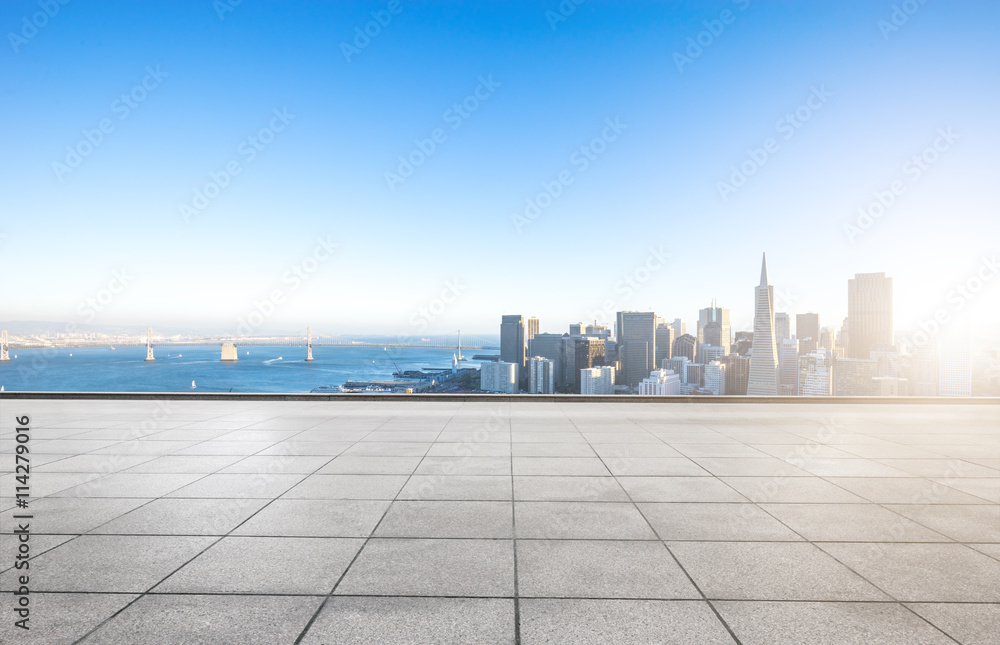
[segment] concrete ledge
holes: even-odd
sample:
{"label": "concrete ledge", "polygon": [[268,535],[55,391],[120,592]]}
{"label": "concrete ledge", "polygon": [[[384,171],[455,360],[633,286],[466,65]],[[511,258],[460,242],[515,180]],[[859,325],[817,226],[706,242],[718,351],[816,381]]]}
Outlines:
{"label": "concrete ledge", "polygon": [[9,392],[0,393],[0,400],[7,399],[31,400],[36,399],[65,400],[121,400],[262,401],[382,401],[489,402],[586,403],[648,403],[659,404],[682,403],[707,404],[926,404],[949,405],[1000,405],[1000,397],[828,397],[692,396],[688,395],[664,396],[619,395],[615,396],[586,395],[478,394],[430,394],[424,393],[402,394],[352,393],[219,393],[197,392],[88,392],[36,391]]}

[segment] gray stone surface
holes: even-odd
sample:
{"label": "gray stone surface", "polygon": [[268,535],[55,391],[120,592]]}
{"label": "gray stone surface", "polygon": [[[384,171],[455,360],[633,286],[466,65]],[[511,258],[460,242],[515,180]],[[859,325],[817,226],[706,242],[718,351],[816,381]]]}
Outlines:
{"label": "gray stone surface", "polygon": [[293,643],[321,602],[323,598],[304,596],[160,595],[145,595],[83,641],[88,645],[127,645],[181,643],[185,645],[270,645]]}
{"label": "gray stone surface", "polygon": [[611,600],[582,599],[524,599],[520,605],[521,642],[526,645],[538,643],[581,645],[629,644],[634,645],[688,645],[694,643],[706,645],[730,645],[735,642],[704,601]]}
{"label": "gray stone surface", "polygon": [[[12,402],[33,418],[31,585],[38,631],[27,641],[0,625],[2,642],[74,642],[92,628],[89,643],[293,643],[301,634],[303,643],[515,643],[564,643],[732,643],[728,625],[742,643],[929,644],[942,642],[997,643],[1000,594],[1000,441],[995,406],[891,404],[650,404],[619,397],[594,402],[478,399],[465,401],[394,397],[385,400],[176,400],[154,427],[139,427],[150,415],[150,401],[43,399]],[[6,533],[15,513],[11,416],[0,416],[0,523]],[[10,598],[16,538],[7,532],[0,541],[0,591]]]}
{"label": "gray stone surface", "polygon": [[581,597],[690,599],[701,597],[662,543],[649,541],[583,541],[579,540],[553,541],[532,540],[519,542],[517,551],[519,592],[522,597]]}
{"label": "gray stone surface", "polygon": [[505,540],[373,538],[367,543],[335,592],[339,594],[438,596],[512,596],[514,592],[514,557],[512,541]]}
{"label": "gray stone surface", "polygon": [[513,599],[463,598],[374,597],[333,597],[326,604],[302,641],[302,645],[367,645],[375,643],[390,645],[427,645],[449,643],[473,643],[487,645],[512,645],[515,641],[514,632],[515,616]]}
{"label": "gray stone surface", "polygon": [[717,609],[744,645],[945,645],[955,643],[943,633],[897,603],[855,603],[851,602],[831,603],[803,602],[723,602],[715,602]]}

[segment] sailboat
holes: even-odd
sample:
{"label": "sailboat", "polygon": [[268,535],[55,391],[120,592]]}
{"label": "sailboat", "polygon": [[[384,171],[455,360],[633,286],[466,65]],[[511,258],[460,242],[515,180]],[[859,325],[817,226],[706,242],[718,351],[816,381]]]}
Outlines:
{"label": "sailboat", "polygon": [[196,385],[194,380],[192,380],[191,387],[192,390],[196,389]]}

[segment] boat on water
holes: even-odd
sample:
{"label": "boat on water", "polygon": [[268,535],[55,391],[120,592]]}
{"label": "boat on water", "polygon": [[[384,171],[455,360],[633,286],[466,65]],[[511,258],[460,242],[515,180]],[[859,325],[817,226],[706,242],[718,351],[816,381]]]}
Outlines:
{"label": "boat on water", "polygon": [[196,389],[196,385],[194,380],[192,380],[191,384],[191,388],[192,390]]}

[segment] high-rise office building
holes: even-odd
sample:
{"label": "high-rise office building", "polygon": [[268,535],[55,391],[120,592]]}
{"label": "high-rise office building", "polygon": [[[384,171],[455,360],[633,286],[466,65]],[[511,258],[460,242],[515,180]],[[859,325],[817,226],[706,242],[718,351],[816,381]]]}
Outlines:
{"label": "high-rise office building", "polygon": [[661,364],[663,359],[672,357],[672,347],[674,340],[674,330],[671,325],[663,324],[659,324],[656,328],[655,336],[656,346],[655,361],[657,365]]}
{"label": "high-rise office building", "polygon": [[775,333],[776,341],[780,344],[781,340],[786,340],[791,338],[790,318],[787,312],[775,312]]}
{"label": "high-rise office building", "polygon": [[619,360],[621,367],[621,384],[633,388],[655,368],[655,313],[649,312],[619,311],[617,315],[617,336]]}
{"label": "high-rise office building", "polygon": [[675,318],[671,325],[674,329],[674,337],[677,338],[686,334],[686,324],[679,318]]}
{"label": "high-rise office building", "polygon": [[555,362],[550,359],[536,356],[529,359],[529,392],[533,394],[553,394],[555,390]]}
{"label": "high-rise office building", "polygon": [[892,278],[882,273],[858,274],[848,281],[848,317],[849,343],[847,357],[867,360],[872,349],[893,345],[893,287]]}
{"label": "high-rise office building", "polygon": [[615,374],[615,369],[610,366],[602,366],[581,370],[580,376],[581,388],[581,394],[590,395],[609,395],[614,394]]}
{"label": "high-rise office building", "polygon": [[704,389],[709,391],[714,395],[723,395],[727,393],[725,387],[725,373],[726,369],[724,364],[718,360],[714,360],[704,365]]}
{"label": "high-rise office building", "polygon": [[671,353],[672,357],[687,357],[692,363],[695,359],[695,350],[696,340],[692,335],[684,334],[675,339],[673,344]]}
{"label": "high-rise office building", "polygon": [[726,385],[725,393],[729,395],[746,395],[748,384],[750,364],[750,358],[735,354],[731,354],[719,360],[726,367],[725,376]]}
{"label": "high-rise office building", "polygon": [[480,370],[481,382],[480,389],[491,392],[512,394],[518,393],[517,370],[517,364],[502,361],[482,362]]}
{"label": "high-rise office building", "polygon": [[968,397],[972,395],[971,327],[969,318],[964,317],[951,320],[942,326],[937,335],[938,381],[938,396],[957,396]]}
{"label": "high-rise office building", "polygon": [[588,336],[592,336],[600,338],[603,340],[608,340],[611,336],[611,328],[599,324],[595,323],[587,325],[584,332]]}
{"label": "high-rise office building", "polygon": [[573,343],[573,354],[574,374],[576,379],[574,383],[574,392],[580,393],[580,376],[581,370],[605,365],[605,341],[595,337],[580,337],[570,339]]}
{"label": "high-rise office building", "polygon": [[585,335],[586,324],[581,322],[582,323],[573,323],[569,325],[569,334],[572,336],[578,336]]}
{"label": "high-rise office building", "polygon": [[661,369],[652,371],[649,376],[641,381],[638,387],[638,393],[641,395],[679,395],[681,383],[679,377],[675,372],[665,369]]}
{"label": "high-rise office building", "polygon": [[773,287],[767,283],[766,253],[762,259],[760,283],[755,289],[755,307],[754,330],[748,389],[747,394],[751,396],[772,396],[778,394],[778,356],[774,330],[774,304]]}
{"label": "high-rise office building", "polygon": [[826,327],[820,330],[819,339],[819,348],[830,350],[832,353],[835,348],[835,335],[836,333],[834,329],[829,327]]}
{"label": "high-rise office building", "polygon": [[796,329],[795,336],[799,343],[800,355],[807,355],[811,353],[820,346],[820,325],[819,314],[814,313],[796,314]]}
{"label": "high-rise office building", "polygon": [[686,374],[685,383],[693,388],[698,388],[703,386],[704,382],[704,365],[697,363],[690,363],[686,365]]}
{"label": "high-rise office building", "polygon": [[500,335],[501,352],[500,361],[511,363],[519,366],[517,370],[522,370],[525,366],[526,348],[524,318],[520,315],[503,315],[501,324]]}
{"label": "high-rise office building", "polygon": [[557,385],[561,387],[567,387],[567,379],[565,375],[566,363],[564,359],[563,341],[564,335],[549,333],[537,333],[529,342],[528,353],[533,356],[546,358],[554,362],[554,378]]}
{"label": "high-rise office building", "polygon": [[877,361],[868,358],[862,359],[844,358],[834,362],[834,384],[833,391],[835,396],[870,396],[875,394],[875,388],[876,384],[873,380],[877,374]]}
{"label": "high-rise office building", "polygon": [[540,320],[536,317],[530,317],[525,320],[525,344],[530,343],[530,341],[540,330]]}
{"label": "high-rise office building", "polygon": [[664,359],[661,363],[661,369],[671,370],[678,375],[681,383],[686,383],[687,367],[691,362],[689,358],[685,357],[672,357],[674,358]]}
{"label": "high-rise office building", "polygon": [[799,341],[796,339],[785,339],[780,342],[779,359],[780,384],[779,393],[783,396],[794,396],[798,394],[799,367]]}
{"label": "high-rise office building", "polygon": [[714,360],[722,360],[720,359],[728,354],[723,347],[704,343],[698,346],[698,354],[697,352],[699,362],[706,364]]}
{"label": "high-rise office building", "polygon": [[[699,310],[699,317],[697,331],[697,344],[705,344],[724,347],[724,355],[729,353],[732,341],[729,309],[718,307],[714,299],[710,307]],[[697,361],[706,362],[702,357],[698,356]]]}
{"label": "high-rise office building", "polygon": [[833,392],[832,374],[833,370],[833,362],[832,353],[826,349],[818,349],[805,356],[799,357],[798,391],[801,396],[831,396]]}

